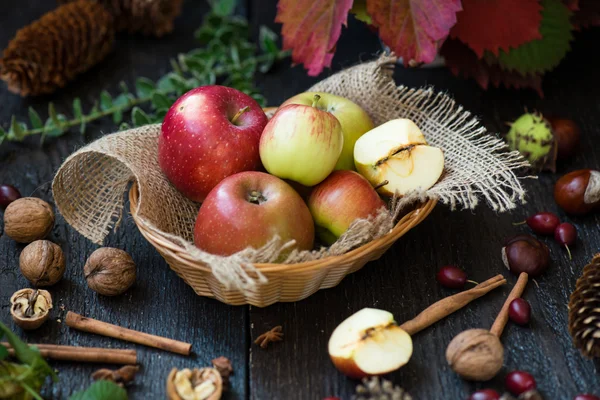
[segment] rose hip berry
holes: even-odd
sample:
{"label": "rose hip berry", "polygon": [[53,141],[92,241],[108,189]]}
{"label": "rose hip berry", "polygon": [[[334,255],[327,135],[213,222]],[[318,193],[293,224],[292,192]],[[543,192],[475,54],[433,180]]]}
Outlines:
{"label": "rose hip berry", "polygon": [[500,394],[496,391],[492,389],[485,389],[474,392],[469,398],[469,400],[499,400],[500,398]]}
{"label": "rose hip berry", "polygon": [[509,304],[509,308],[508,313],[510,319],[514,322],[520,325],[525,325],[529,323],[531,314],[531,308],[528,302],[521,298],[516,298]]}
{"label": "rose hip berry", "polygon": [[9,204],[18,199],[21,198],[21,194],[14,186],[10,185],[0,185],[0,208],[6,208]]}
{"label": "rose hip berry", "polygon": [[600,397],[589,394],[579,394],[581,395],[577,395],[573,400],[600,400]]}
{"label": "rose hip berry", "polygon": [[554,235],[556,241],[560,244],[564,246],[567,250],[570,261],[572,258],[571,253],[569,247],[575,244],[577,236],[577,232],[575,227],[571,224],[566,222],[557,226]]}
{"label": "rose hip berry", "polygon": [[526,219],[526,224],[531,228],[534,233],[541,235],[550,235],[554,234],[555,229],[560,223],[559,217],[552,213],[548,212],[540,212],[533,215]]}
{"label": "rose hip berry", "polygon": [[467,274],[462,270],[455,266],[448,265],[441,268],[438,272],[436,276],[437,281],[443,286],[448,288],[455,289],[459,289],[463,288],[466,282],[471,282],[476,284],[476,282],[471,281],[467,280]]}
{"label": "rose hip berry", "polygon": [[505,381],[505,385],[508,390],[515,395],[519,395],[525,392],[532,390],[536,388],[536,384],[535,380],[533,376],[527,372],[523,371],[512,371],[506,376]]}

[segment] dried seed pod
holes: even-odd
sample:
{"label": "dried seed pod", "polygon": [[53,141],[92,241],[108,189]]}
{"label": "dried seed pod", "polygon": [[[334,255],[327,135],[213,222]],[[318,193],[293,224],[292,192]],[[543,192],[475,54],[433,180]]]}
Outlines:
{"label": "dried seed pod", "polygon": [[22,96],[33,96],[52,93],[57,89],[63,87],[77,75],[89,69],[105,57],[112,48],[115,32],[113,17],[103,6],[95,2],[79,0],[72,3],[63,5],[43,16],[38,20],[19,30],[4,51],[3,57],[0,61],[0,78],[7,82],[9,90]]}
{"label": "dried seed pod", "polygon": [[49,312],[52,307],[52,299],[50,293],[45,290],[38,290],[27,288],[18,291],[13,294],[10,299],[11,305],[10,311],[13,319],[17,325],[26,330],[31,330],[39,328],[49,317]]}
{"label": "dried seed pod", "polygon": [[[153,35],[159,37],[172,31],[174,19],[181,13],[181,8],[182,0],[94,0],[104,6],[115,18],[116,27],[118,31],[127,31],[131,33],[139,32],[146,35]],[[68,3],[77,0],[59,0],[59,3]]]}
{"label": "dried seed pod", "polygon": [[206,367],[201,369],[185,369],[179,370],[175,368],[172,369],[167,379],[167,396],[169,400],[185,400],[189,399],[200,400],[217,400],[221,398],[223,387],[222,379],[220,373],[214,368],[210,368]]}
{"label": "dried seed pod", "polygon": [[504,352],[503,347],[498,337],[487,330],[481,329],[469,329],[456,336],[449,344],[446,351],[446,359],[452,369],[463,378],[476,381],[486,381],[493,378],[501,369],[504,361]]}
{"label": "dried seed pod", "polygon": [[220,356],[220,357],[213,359],[211,362],[214,368],[218,370],[222,378],[224,386],[229,384],[229,378],[233,373],[233,369],[230,360],[224,356]]}
{"label": "dried seed pod", "polygon": [[135,376],[139,370],[139,366],[135,365],[127,365],[115,370],[105,369],[100,369],[91,374],[92,379],[97,380],[108,380],[116,383],[120,386],[124,386],[128,384],[134,380]]}
{"label": "dried seed pod", "polygon": [[30,243],[36,240],[44,239],[50,232],[54,225],[55,220],[55,216],[51,206],[46,202],[38,198],[30,197],[25,197],[13,201],[6,209],[4,215],[4,230],[7,236],[20,243]]}
{"label": "dried seed pod", "polygon": [[26,246],[21,253],[19,261],[21,273],[36,287],[50,286],[55,284],[63,277],[65,270],[65,261],[63,253],[60,247],[56,244],[47,240],[37,240]]}
{"label": "dried seed pod", "polygon": [[84,275],[90,288],[100,294],[108,296],[113,296],[121,294],[131,287],[135,281],[136,275],[136,266],[129,254],[122,250],[114,248],[105,247],[98,249],[91,254],[84,267]]}
{"label": "dried seed pod", "polygon": [[570,297],[569,306],[569,331],[573,339],[574,345],[588,358],[600,357],[600,254],[596,254],[592,260],[583,270],[582,276],[577,280],[576,287]]}

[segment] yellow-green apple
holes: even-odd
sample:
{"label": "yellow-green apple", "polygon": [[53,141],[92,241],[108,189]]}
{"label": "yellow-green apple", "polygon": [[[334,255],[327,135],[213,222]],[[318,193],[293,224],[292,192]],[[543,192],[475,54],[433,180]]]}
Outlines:
{"label": "yellow-green apple", "polygon": [[267,123],[260,139],[260,158],[265,169],[270,173],[284,179],[292,180],[306,186],[314,186],[323,180],[332,172],[341,153],[344,140],[340,123],[335,116],[318,108],[319,96],[316,94],[312,105],[291,104],[279,108],[275,114]]}
{"label": "yellow-green apple", "polygon": [[430,188],[438,181],[444,170],[444,156],[442,150],[428,145],[423,133],[413,121],[408,119],[396,119],[387,122],[373,129],[362,136],[357,140],[354,150],[354,158],[357,170],[362,175],[376,188],[380,194],[391,196],[395,194],[404,195],[415,190],[426,190]]}
{"label": "yellow-green apple", "polygon": [[321,98],[317,105],[319,109],[333,114],[339,121],[341,125],[344,138],[344,144],[342,152],[335,166],[335,170],[355,170],[354,157],[354,146],[357,139],[365,133],[374,127],[372,120],[368,115],[360,106],[348,99],[343,97],[323,92],[304,92],[296,95],[285,101],[282,105],[295,104],[311,105],[315,94],[318,94]]}
{"label": "yellow-green apple", "polygon": [[296,249],[307,250],[312,249],[314,240],[314,225],[310,212],[301,197],[283,180],[263,172],[247,171],[228,176],[210,192],[201,206],[197,218],[194,231],[194,242],[197,247],[212,254],[227,256],[250,247],[259,248],[278,235],[284,243],[294,240]]}
{"label": "yellow-green apple", "polygon": [[258,146],[262,132],[267,122],[267,117],[257,102],[249,96],[235,89],[217,85],[210,85],[194,89],[181,96],[171,107],[167,113],[162,124],[158,147],[158,155],[160,167],[172,184],[185,196],[195,201],[203,201],[209,192],[224,178],[238,172],[260,169],[261,165]]}
{"label": "yellow-green apple", "polygon": [[329,340],[328,347],[329,354],[333,363],[339,371],[352,378],[358,379],[368,376],[382,375],[396,370],[406,364],[412,355],[413,349],[412,340],[409,334],[397,325],[392,314],[384,310],[369,308],[364,308],[349,317],[336,327]]}
{"label": "yellow-green apple", "polygon": [[332,172],[326,179],[312,189],[307,204],[315,222],[317,236],[325,243],[329,245],[336,241],[349,227],[356,219],[369,217],[386,205],[371,185],[363,176],[353,171],[342,170]]}

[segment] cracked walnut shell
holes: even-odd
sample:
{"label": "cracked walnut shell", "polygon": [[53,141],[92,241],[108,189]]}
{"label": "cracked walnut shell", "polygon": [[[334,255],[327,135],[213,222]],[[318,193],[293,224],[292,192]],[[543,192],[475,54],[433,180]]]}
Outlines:
{"label": "cracked walnut shell", "polygon": [[222,394],[223,386],[222,378],[218,370],[214,368],[207,367],[205,368],[191,370],[186,368],[181,370],[173,367],[167,379],[167,396],[169,400],[219,400]]}
{"label": "cracked walnut shell", "polygon": [[55,284],[63,277],[65,270],[65,259],[61,248],[56,244],[47,240],[37,240],[26,246],[21,253],[19,260],[21,273],[36,287],[50,286]]}
{"label": "cracked walnut shell", "polygon": [[46,202],[38,198],[30,197],[24,197],[16,200],[9,204],[4,213],[4,230],[7,236],[20,243],[30,243],[36,240],[44,239],[50,232],[54,225],[55,220],[55,216],[51,206]]}
{"label": "cracked walnut shell", "polygon": [[52,307],[52,299],[50,293],[45,290],[37,290],[29,288],[25,288],[18,291],[13,294],[10,300],[11,306],[10,312],[15,323],[23,329],[28,330],[38,329],[49,317],[49,312]]}
{"label": "cracked walnut shell", "polygon": [[124,293],[128,288],[132,286],[136,278],[136,267],[134,261],[128,253],[122,250],[108,247],[96,249],[89,257],[84,267],[84,275],[90,288],[100,294],[107,296],[115,296]]}

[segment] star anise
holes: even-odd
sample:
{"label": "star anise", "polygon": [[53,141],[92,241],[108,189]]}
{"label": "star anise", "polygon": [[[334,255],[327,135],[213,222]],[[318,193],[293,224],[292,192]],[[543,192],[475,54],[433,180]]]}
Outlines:
{"label": "star anise", "polygon": [[260,345],[261,348],[267,348],[268,344],[272,342],[281,341],[283,340],[282,326],[276,326],[270,330],[260,335],[255,341],[255,343]]}
{"label": "star anise", "polygon": [[229,359],[223,356],[211,360],[214,367],[220,374],[222,378],[224,384],[229,384],[229,378],[233,373],[233,369],[231,363]]}

